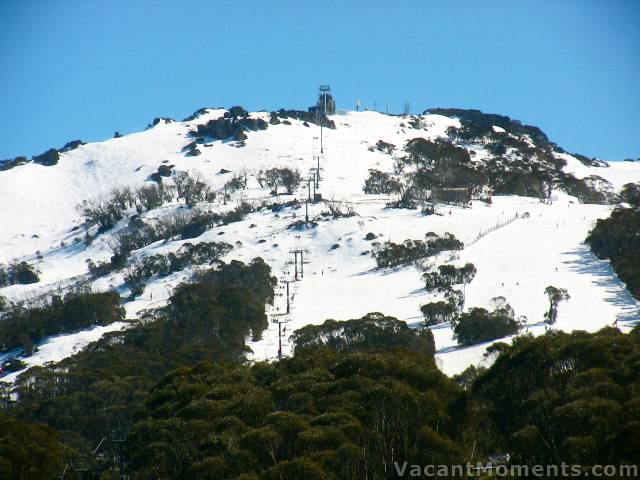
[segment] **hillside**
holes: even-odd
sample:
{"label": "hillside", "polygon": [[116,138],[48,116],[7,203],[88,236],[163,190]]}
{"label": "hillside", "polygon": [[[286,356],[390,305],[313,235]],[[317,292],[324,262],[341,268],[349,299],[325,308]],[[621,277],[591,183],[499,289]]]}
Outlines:
{"label": "hillside", "polygon": [[[269,320],[285,319],[283,353],[290,354],[289,336],[298,328],[330,319],[358,318],[370,312],[381,312],[419,326],[423,321],[420,306],[443,298],[442,292],[426,291],[422,274],[441,265],[473,264],[478,271],[471,283],[454,287],[464,291],[464,311],[474,307],[489,308],[503,296],[523,322],[523,331],[541,334],[549,327],[542,321],[549,307],[545,287],[565,288],[571,297],[561,303],[555,329],[596,331],[615,322],[625,332],[640,319],[640,306],[612,271],[607,260],[597,259],[583,243],[596,220],[608,217],[624,183],[640,181],[640,162],[603,162],[565,152],[534,127],[524,126],[505,117],[464,114],[458,110],[433,109],[422,115],[406,117],[370,112],[347,112],[329,116],[323,123],[323,152],[320,148],[320,128],[305,112],[253,113],[205,108],[182,122],[160,119],[143,132],[61,150],[54,165],[33,161],[0,171],[0,264],[29,264],[38,272],[39,282],[3,286],[0,293],[9,302],[30,304],[55,292],[64,292],[81,285],[98,292],[115,289],[125,301],[127,320],[44,338],[35,352],[22,358],[27,366],[62,360],[111,330],[124,328],[150,310],[165,305],[171,292],[199,266],[188,265],[164,275],[153,274],[143,280],[142,291],[132,296],[131,283],[124,278],[151,255],[184,252],[188,244],[224,242],[231,247],[220,256],[223,261],[263,258],[280,282]],[[209,187],[207,194],[190,206],[186,197],[174,197],[139,212],[129,205],[110,226],[84,223],[83,208],[123,187],[173,185],[183,172]],[[101,275],[89,275],[88,263],[112,262],[117,238],[196,212],[209,220],[195,235],[169,235],[129,250],[121,265]],[[448,232],[464,243],[463,250],[442,252],[410,264],[378,269],[373,253],[387,242],[401,244],[406,240],[423,240],[430,232],[442,238]],[[459,349],[449,322],[433,326],[438,366],[447,374],[461,373],[467,366],[488,361],[482,357],[490,342]],[[287,195],[283,184],[274,196],[265,172],[277,167],[297,168],[304,178],[320,164],[318,190],[323,200],[308,204],[309,223],[305,223],[305,200],[312,188],[305,180]],[[278,324],[271,323],[260,339],[249,339],[253,359],[277,358]],[[294,280],[293,252],[304,249],[304,274],[290,284],[291,311],[287,316],[284,280]],[[17,347],[0,354],[3,361],[24,353]],[[368,184],[375,193],[364,193],[371,169],[381,173]],[[17,372],[2,377],[13,382]]]}

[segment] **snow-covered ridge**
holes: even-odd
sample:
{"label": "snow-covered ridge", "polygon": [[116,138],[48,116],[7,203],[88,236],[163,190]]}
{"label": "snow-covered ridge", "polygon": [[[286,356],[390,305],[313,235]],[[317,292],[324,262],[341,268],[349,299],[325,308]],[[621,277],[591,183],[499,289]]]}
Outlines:
{"label": "snow-covered ridge", "polygon": [[[441,207],[437,215],[425,216],[417,211],[385,208],[387,195],[365,195],[361,189],[370,169],[392,172],[395,157],[373,148],[380,139],[396,146],[400,156],[407,141],[417,137],[433,140],[445,136],[448,128],[461,126],[459,120],[435,114],[413,117],[419,128],[411,127],[411,119],[372,112],[351,112],[330,116],[337,128],[322,130],[324,151],[320,153],[319,126],[292,119],[261,131],[249,131],[244,147],[232,141],[214,141],[199,146],[200,156],[186,156],[183,148],[194,140],[188,134],[199,125],[223,115],[224,109],[208,109],[194,119],[181,122],[161,122],[142,132],[81,146],[60,154],[59,164],[50,167],[31,163],[0,172],[0,263],[25,260],[40,270],[40,283],[0,288],[0,295],[15,300],[45,292],[87,272],[87,260],[106,261],[111,257],[110,232],[99,235],[88,248],[82,241],[84,221],[78,206],[119,186],[142,186],[162,164],[173,165],[173,170],[199,174],[215,190],[221,189],[230,176],[218,172],[247,172],[249,185],[227,205],[212,203],[207,208],[224,211],[243,201],[258,203],[269,198],[269,191],[260,187],[254,173],[277,166],[296,168],[306,176],[320,156],[321,181],[319,190],[325,200],[346,201],[357,215],[335,219],[319,216],[328,207],[322,203],[309,204],[309,216],[318,219],[318,227],[300,230],[287,228],[305,215],[304,208],[285,208],[281,212],[259,211],[236,223],[214,228],[189,242],[224,241],[236,246],[226,257],[247,260],[261,255],[280,278],[291,278],[290,249],[304,248],[309,250],[303,279],[292,284],[293,306],[287,333],[308,323],[319,323],[328,318],[347,319],[378,311],[415,323],[421,319],[419,307],[430,300],[415,267],[378,271],[370,255],[371,243],[364,238],[369,231],[378,235],[381,242],[423,238],[427,232],[451,233],[469,245],[452,262],[474,262],[479,273],[466,288],[466,306],[488,306],[490,299],[503,294],[518,314],[527,316],[532,333],[545,331],[540,323],[547,304],[543,289],[550,284],[568,289],[572,298],[561,306],[558,328],[596,330],[619,319],[622,326],[638,320],[639,305],[609,269],[608,262],[597,260],[582,243],[594,220],[608,216],[610,206],[582,204],[562,192],[556,192],[551,206],[526,197],[494,197],[491,205],[473,201],[472,208]],[[563,170],[578,178],[599,175],[617,190],[625,183],[640,180],[640,163],[612,162],[606,167],[588,167],[570,154],[556,153],[567,163]],[[482,359],[485,345],[457,351],[450,327],[441,325],[433,329],[443,370],[453,374]],[[142,296],[126,304],[128,317],[134,318],[144,309],[162,305],[176,284],[186,277],[186,272],[153,279]],[[86,333],[52,338],[49,342],[66,348],[44,347],[26,363],[37,364],[67,356],[89,339]],[[252,345],[256,358],[273,358],[277,353],[277,326],[272,324],[262,340]],[[157,253],[177,250],[184,241],[158,242],[133,252],[133,259]],[[117,288],[127,297],[120,271],[92,282],[95,290]],[[170,214],[184,207],[176,203],[142,214],[144,218]],[[477,239],[478,235],[519,214],[518,219]],[[284,196],[282,200],[308,197],[305,183],[293,196]],[[250,117],[270,120],[267,112],[250,113]],[[280,296],[271,313],[283,311]],[[487,152],[478,149],[474,161],[484,158]]]}

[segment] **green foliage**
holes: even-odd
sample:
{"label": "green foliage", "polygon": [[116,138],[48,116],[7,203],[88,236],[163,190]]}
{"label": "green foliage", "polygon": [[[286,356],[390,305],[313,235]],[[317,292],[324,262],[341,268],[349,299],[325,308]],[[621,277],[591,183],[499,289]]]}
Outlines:
{"label": "green foliage", "polygon": [[404,149],[411,155],[411,159],[414,163],[419,164],[430,165],[438,168],[452,166],[452,165],[461,166],[470,163],[470,157],[468,152],[465,148],[459,147],[448,141],[433,141],[427,140],[421,137],[417,137],[408,141]]}
{"label": "green foliage", "polygon": [[513,463],[541,464],[565,462],[584,465],[605,464],[640,463],[640,455],[637,445],[640,417],[640,368],[640,331],[637,327],[629,335],[610,328],[606,328],[597,333],[574,332],[570,334],[552,331],[540,337],[519,337],[499,355],[492,367],[479,377],[473,388],[477,403],[485,405],[495,427],[494,434],[501,449],[511,452]]}
{"label": "green foliage", "polygon": [[557,321],[559,302],[568,300],[570,297],[566,289],[554,287],[555,286],[549,286],[545,288],[545,294],[548,296],[550,305],[548,310],[545,315],[545,322],[552,325]]}
{"label": "green foliage", "polygon": [[427,291],[438,290],[446,290],[453,285],[465,283],[470,283],[475,277],[477,271],[474,265],[470,263],[466,263],[463,267],[457,267],[453,265],[440,265],[436,271],[432,272],[427,272],[422,275]]}
{"label": "green foliage", "polygon": [[0,287],[16,284],[30,284],[39,282],[38,272],[34,267],[23,261],[19,263],[13,263],[6,266],[0,264]]}
{"label": "green foliage", "polygon": [[435,352],[435,345],[431,331],[427,329],[420,330],[411,328],[404,322],[392,317],[387,317],[380,313],[370,313],[359,319],[345,321],[327,320],[321,325],[309,325],[295,331],[292,340],[295,350],[314,348],[328,348],[340,351],[388,351],[398,348],[403,348],[432,356]]}
{"label": "green foliage", "polygon": [[222,478],[297,479],[330,479],[392,478],[393,461],[425,460],[425,454],[441,460],[456,457],[461,452],[452,438],[459,433],[454,424],[454,416],[447,408],[460,393],[457,387],[437,370],[430,356],[402,350],[391,353],[358,353],[313,348],[301,350],[295,357],[273,364],[259,363],[250,368],[226,365],[203,365],[177,371],[166,377],[151,393],[144,416],[134,426],[129,437],[133,478],[199,478],[202,467]]}
{"label": "green foliage", "polygon": [[165,255],[159,254],[146,257],[139,263],[127,269],[124,276],[125,283],[130,289],[133,295],[137,296],[143,293],[147,279],[155,275],[166,276],[194,265],[206,264],[213,265],[219,261],[219,258],[229,252],[233,246],[223,242],[204,242],[195,244],[185,243],[175,252],[171,252]]}
{"label": "green foliage", "polygon": [[[332,322],[297,332],[295,355],[278,362],[241,365],[229,353],[235,348],[214,348],[214,341],[223,331],[207,332],[212,319],[208,311],[225,318],[220,302],[210,302],[188,288],[175,299],[175,308],[191,311],[189,320],[173,318],[169,307],[166,318],[117,333],[54,368],[36,368],[18,380],[18,403],[8,411],[30,420],[44,421],[61,430],[69,444],[93,447],[105,432],[124,428],[129,431],[125,451],[128,473],[132,479],[162,478],[171,479],[231,478],[248,480],[289,479],[395,479],[394,462],[414,464],[455,464],[486,459],[488,453],[509,452],[515,464],[637,464],[640,433],[640,328],[626,335],[609,328],[595,334],[550,332],[540,337],[516,337],[512,345],[496,344],[497,359],[489,369],[470,368],[454,379],[446,378],[435,366],[432,352],[426,352],[402,322],[375,314],[345,322]],[[15,465],[28,465],[36,478],[53,478],[66,455],[49,430],[20,421],[0,418],[0,473],[14,472]],[[245,276],[253,268],[239,267],[220,274],[210,284],[220,288],[230,280],[253,285],[256,276]],[[503,299],[494,300],[499,314],[513,315]],[[242,319],[244,297],[226,304],[237,311]],[[106,472],[116,476],[115,462]],[[206,347],[192,337],[212,342]],[[78,433],[94,441],[84,444]]]}
{"label": "green foliage", "polygon": [[106,435],[115,429],[127,432],[154,384],[172,370],[204,361],[237,362],[243,360],[246,349],[244,341],[247,336],[258,337],[267,325],[264,302],[273,301],[275,278],[271,277],[269,267],[259,258],[247,265],[237,262],[222,264],[216,269],[202,274],[195,283],[182,285],[176,289],[166,308],[145,315],[141,322],[121,331],[111,332],[79,353],[55,365],[31,368],[17,378],[14,389],[15,397],[7,390],[0,399],[4,405],[12,405],[14,413],[28,420],[44,422],[61,431],[72,431],[94,447]]}
{"label": "green foliage", "polygon": [[514,318],[513,311],[510,306],[505,304],[497,307],[491,312],[483,308],[473,308],[466,312],[461,313],[458,318],[454,321],[454,337],[461,346],[468,346],[508,336],[517,334],[520,328],[519,322]]}
{"label": "green foliage", "polygon": [[439,108],[430,108],[424,113],[437,114],[460,119],[463,128],[476,133],[470,134],[471,139],[483,134],[487,134],[493,131],[492,126],[497,126],[506,130],[507,132],[517,136],[524,134],[529,135],[535,144],[542,146],[554,146],[540,129],[536,127],[522,124],[521,122],[502,115],[484,113],[479,110],[471,109]]}
{"label": "green foliage", "polygon": [[34,425],[18,419],[0,415],[0,478],[4,479],[25,480],[36,480],[60,478],[64,469],[64,460],[65,449],[58,439],[54,430],[44,425]]}
{"label": "green foliage", "polygon": [[302,177],[297,169],[291,169],[287,167],[275,167],[265,171],[261,171],[258,173],[261,183],[271,188],[271,195],[278,195],[278,187],[281,186],[285,188],[287,194],[292,194],[302,181]]}
{"label": "green foliage", "polygon": [[0,351],[4,351],[21,346],[28,353],[32,350],[33,344],[48,336],[57,334],[66,333],[93,326],[106,325],[124,319],[124,310],[120,305],[120,296],[115,292],[94,293],[88,292],[73,292],[68,294],[63,298],[54,295],[45,305],[33,308],[27,308],[15,307],[6,312],[0,324]]}
{"label": "green foliage", "polygon": [[621,200],[629,204],[633,208],[637,209],[640,208],[640,183],[629,183],[624,185],[621,191],[620,196]]}
{"label": "green foliage", "polygon": [[435,234],[430,233],[425,236],[425,241],[419,240],[406,240],[401,244],[397,244],[390,242],[383,244],[374,244],[374,250],[372,254],[376,261],[378,268],[388,268],[402,265],[407,266],[417,261],[437,254],[443,251],[454,250],[459,250],[463,248],[463,243],[458,240],[451,233],[446,233],[441,237]]}
{"label": "green foliage", "polygon": [[401,189],[401,185],[399,181],[391,176],[390,174],[379,171],[372,168],[369,172],[369,176],[365,181],[363,189],[364,193],[369,194],[385,194],[398,193]]}
{"label": "green foliage", "polygon": [[640,299],[640,209],[632,209],[616,208],[608,219],[598,219],[595,226],[584,241],[590,246],[595,255],[601,258],[609,258],[613,268],[619,277],[627,286],[630,291],[636,298]]}
{"label": "green foliage", "polygon": [[431,326],[446,322],[453,321],[457,316],[458,310],[455,305],[448,301],[437,301],[428,303],[420,307],[421,312],[424,317],[426,326]]}

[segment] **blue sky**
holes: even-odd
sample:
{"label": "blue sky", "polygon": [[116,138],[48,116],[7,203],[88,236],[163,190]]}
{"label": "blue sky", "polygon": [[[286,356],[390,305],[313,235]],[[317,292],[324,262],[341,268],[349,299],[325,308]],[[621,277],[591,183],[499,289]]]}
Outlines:
{"label": "blue sky", "polygon": [[433,106],[471,108],[508,115],[539,127],[567,150],[607,159],[640,158],[640,2],[635,0],[375,1],[239,1],[85,0],[0,0],[0,158],[35,154],[77,138],[91,142],[111,137],[116,130],[125,133],[141,130],[157,115],[181,119],[201,107],[241,105],[248,109],[305,108],[314,102],[318,84],[331,84],[339,109],[353,109],[357,97],[368,107],[400,112],[405,101],[411,103],[414,113]]}

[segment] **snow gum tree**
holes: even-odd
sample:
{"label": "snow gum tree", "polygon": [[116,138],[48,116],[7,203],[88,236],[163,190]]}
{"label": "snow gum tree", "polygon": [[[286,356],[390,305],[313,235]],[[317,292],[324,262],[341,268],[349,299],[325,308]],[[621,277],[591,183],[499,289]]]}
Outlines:
{"label": "snow gum tree", "polygon": [[549,309],[545,315],[545,322],[550,325],[555,324],[557,318],[558,312],[558,308],[561,301],[569,300],[570,296],[567,290],[562,288],[558,288],[553,286],[548,286],[545,290],[545,294],[549,297]]}

